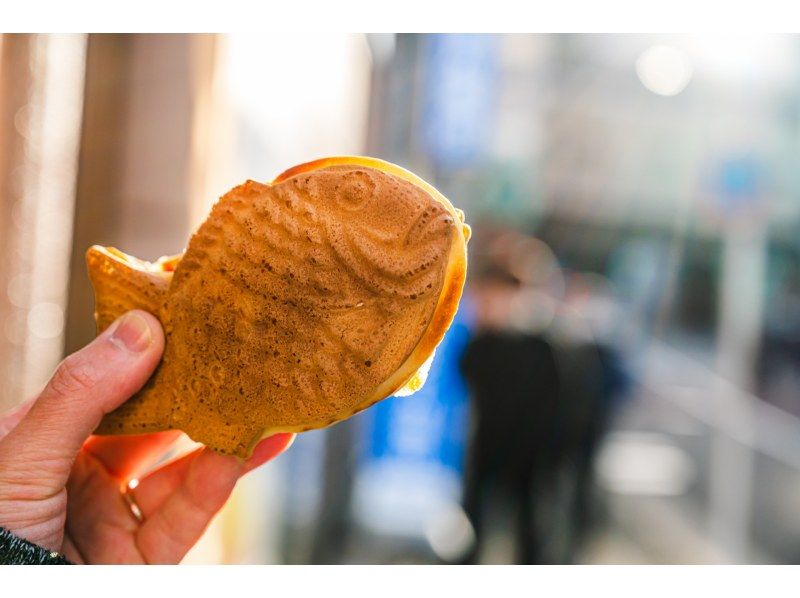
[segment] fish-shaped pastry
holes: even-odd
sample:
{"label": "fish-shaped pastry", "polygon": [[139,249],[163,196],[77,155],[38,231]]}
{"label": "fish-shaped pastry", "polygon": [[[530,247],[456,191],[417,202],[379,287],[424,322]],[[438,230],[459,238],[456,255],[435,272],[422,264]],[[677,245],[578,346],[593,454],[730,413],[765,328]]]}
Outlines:
{"label": "fish-shaped pastry", "polygon": [[128,309],[141,308],[154,314],[164,326],[166,344],[162,362],[142,390],[102,420],[98,434],[132,434],[177,429],[220,453],[247,457],[261,438],[279,432],[296,432],[325,427],[348,417],[389,396],[415,390],[422,384],[422,373],[454,317],[464,285],[467,261],[466,245],[470,232],[462,213],[428,183],[396,165],[366,157],[334,157],[292,167],[269,184],[248,181],[225,194],[191,238],[185,253],[148,263],[111,248],[92,246],[87,253],[88,270],[95,294],[98,334]]}

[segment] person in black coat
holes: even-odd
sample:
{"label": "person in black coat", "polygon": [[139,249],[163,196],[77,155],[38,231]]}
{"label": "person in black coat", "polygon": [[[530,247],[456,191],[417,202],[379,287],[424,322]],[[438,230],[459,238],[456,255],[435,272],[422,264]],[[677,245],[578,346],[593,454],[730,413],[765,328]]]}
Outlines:
{"label": "person in black coat", "polygon": [[[510,509],[514,522],[512,529],[518,563],[571,562],[591,524],[594,459],[613,412],[612,402],[622,386],[620,364],[612,347],[598,342],[586,331],[585,323],[570,309],[552,310],[555,316],[547,326],[524,325],[538,319],[528,317],[542,306],[535,305],[536,294],[526,293],[524,281],[514,273],[513,252],[494,254],[478,270],[470,290],[478,307],[478,329],[461,358],[460,369],[470,389],[473,422],[466,468],[463,505],[475,531],[476,542],[460,562],[477,563],[487,533],[487,512],[499,503]],[[541,270],[542,260],[529,260]],[[541,246],[530,244],[541,255]]]}

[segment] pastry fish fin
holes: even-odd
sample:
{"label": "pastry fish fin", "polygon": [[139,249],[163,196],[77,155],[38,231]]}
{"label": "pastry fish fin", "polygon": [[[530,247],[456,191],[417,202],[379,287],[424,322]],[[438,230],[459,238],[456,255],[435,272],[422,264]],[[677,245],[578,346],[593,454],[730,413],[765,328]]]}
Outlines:
{"label": "pastry fish fin", "polygon": [[163,321],[164,302],[172,276],[172,270],[178,258],[164,258],[154,263],[149,263],[127,255],[112,247],[102,247],[95,245],[88,250],[86,255],[89,277],[95,294],[95,317],[99,333],[109,326],[119,316],[132,309],[140,309],[150,312]]}
{"label": "pastry fish fin", "polygon": [[[165,305],[173,269],[181,257],[163,258],[153,263],[143,261],[110,247],[93,246],[86,253],[89,276],[95,295],[95,317],[99,334],[121,315],[132,309],[140,309],[150,312],[165,324],[166,309]],[[115,410],[104,417],[95,434],[132,434],[154,432],[170,428],[171,397],[163,392],[154,392],[154,380],[160,368],[139,393]]]}

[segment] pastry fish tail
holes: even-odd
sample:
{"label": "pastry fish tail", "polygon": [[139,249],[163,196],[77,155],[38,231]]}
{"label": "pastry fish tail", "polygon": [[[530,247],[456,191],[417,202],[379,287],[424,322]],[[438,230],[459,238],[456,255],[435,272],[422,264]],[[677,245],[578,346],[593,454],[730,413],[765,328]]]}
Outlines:
{"label": "pastry fish tail", "polygon": [[174,267],[181,256],[163,258],[153,263],[143,261],[111,247],[103,247],[95,245],[88,250],[86,255],[89,277],[95,293],[95,317],[99,334],[119,316],[132,309],[141,309],[152,313],[163,322],[164,303],[171,280]]}

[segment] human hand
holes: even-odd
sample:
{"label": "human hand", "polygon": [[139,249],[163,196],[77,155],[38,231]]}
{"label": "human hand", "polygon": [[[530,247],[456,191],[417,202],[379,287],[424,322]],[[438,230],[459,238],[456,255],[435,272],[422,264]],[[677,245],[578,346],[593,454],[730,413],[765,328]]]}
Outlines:
{"label": "human hand", "polygon": [[178,563],[189,550],[227,500],[240,476],[282,453],[293,441],[294,434],[278,434],[261,441],[246,462],[201,448],[180,457],[143,476],[131,491],[143,517],[136,518],[122,491],[128,482],[154,464],[181,434],[175,431],[144,435],[110,437],[90,436],[104,415],[123,403],[142,387],[158,364],[164,347],[164,335],[156,318],[145,312],[135,310],[121,317],[90,344],[63,361],[38,399],[0,422],[0,525],[20,537],[52,551],[60,552],[74,563]]}

